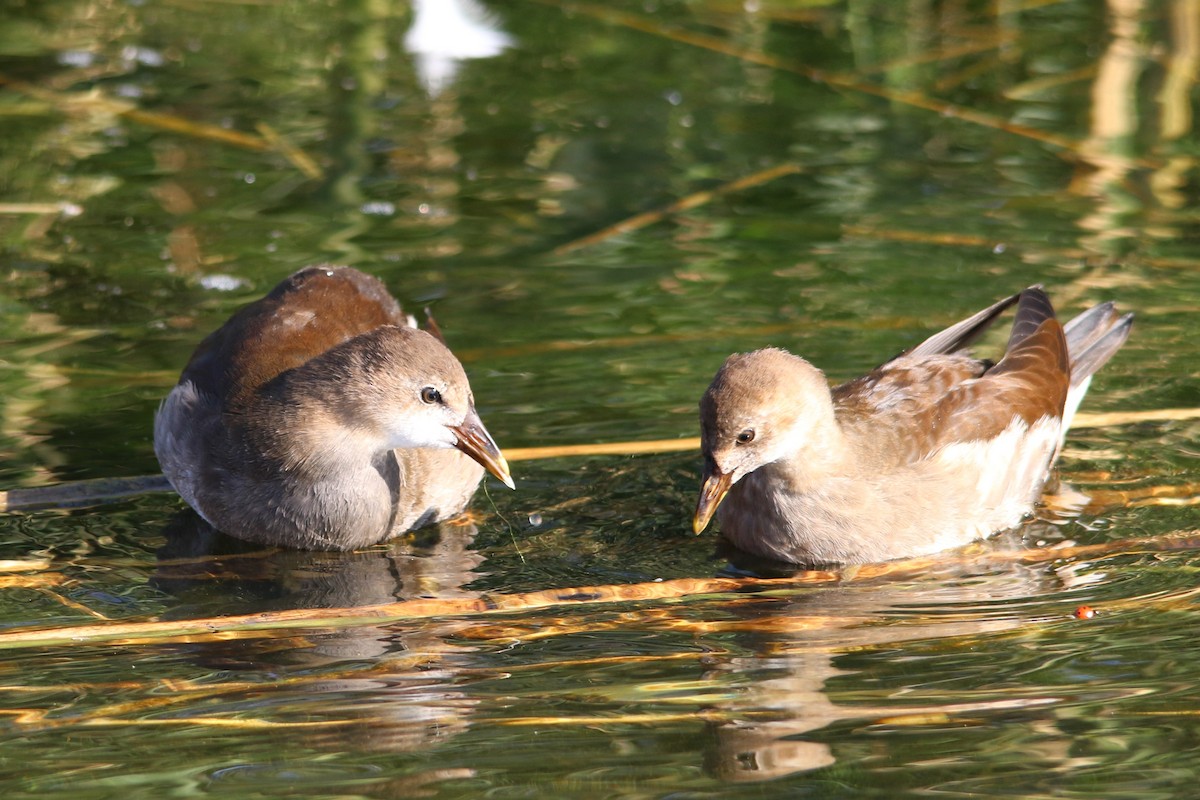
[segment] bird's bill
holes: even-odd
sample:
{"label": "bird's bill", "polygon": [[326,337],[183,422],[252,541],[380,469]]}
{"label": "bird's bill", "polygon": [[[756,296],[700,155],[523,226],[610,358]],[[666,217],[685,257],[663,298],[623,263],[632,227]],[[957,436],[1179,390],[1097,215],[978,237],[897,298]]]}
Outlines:
{"label": "bird's bill", "polygon": [[706,465],[704,470],[702,486],[693,521],[693,529],[696,534],[700,533],[706,528],[721,502],[723,501],[733,483],[731,474],[723,473],[713,465]]}
{"label": "bird's bill", "polygon": [[515,489],[515,485],[511,476],[508,465],[502,453],[484,426],[476,411],[471,408],[462,424],[450,427],[457,439],[455,447],[479,463],[511,489]]}

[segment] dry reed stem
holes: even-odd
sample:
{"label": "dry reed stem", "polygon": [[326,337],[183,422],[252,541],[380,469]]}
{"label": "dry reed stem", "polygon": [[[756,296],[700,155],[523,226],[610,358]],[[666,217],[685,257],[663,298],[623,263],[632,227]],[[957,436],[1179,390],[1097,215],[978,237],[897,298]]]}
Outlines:
{"label": "dry reed stem", "polygon": [[1072,428],[1099,428],[1118,427],[1136,424],[1166,422],[1176,422],[1200,419],[1200,408],[1175,408],[1173,409],[1158,409],[1142,411],[1077,413],[1072,423]]}
{"label": "dry reed stem", "polygon": [[[806,591],[813,586],[846,581],[865,581],[907,574],[923,575],[930,567],[972,561],[979,556],[960,553],[943,556],[859,566],[845,572],[803,571],[792,577],[775,579],[729,578],[688,578],[640,584],[593,586],[463,598],[426,598],[351,608],[299,609],[187,620],[132,622],[9,631],[0,634],[0,650],[55,646],[159,644],[258,637],[286,630],[326,630],[438,619],[482,617],[519,614],[548,609],[635,603],[671,604],[721,598],[725,602],[746,597],[786,597]],[[986,554],[989,560],[1034,564],[1073,559],[1176,551],[1200,547],[1200,531],[1193,530],[1144,539],[1131,539],[1084,546],[1055,546]]]}
{"label": "dry reed stem", "polygon": [[[751,616],[744,612],[735,619],[696,619],[680,616],[674,608],[666,607],[629,610],[607,620],[592,616],[582,621],[569,617],[541,618],[524,626],[496,624],[469,626],[458,631],[455,636],[499,643],[516,640],[525,643],[568,635],[591,634],[630,628],[683,632],[700,637],[731,633],[768,634],[774,636],[844,629],[878,622],[878,616],[810,614],[774,614]],[[838,584],[844,588],[857,584],[871,585],[881,579],[922,579],[931,569],[957,565],[970,566],[982,560],[994,564],[1019,563],[1027,565],[1106,558],[1132,554],[1193,549],[1200,545],[1197,531],[1160,536],[1152,548],[1137,550],[1138,539],[1083,546],[1063,545],[1008,551],[966,551],[946,555],[861,567],[844,568]],[[1149,605],[1162,610],[1190,607],[1200,595],[1200,586],[1165,593],[1122,598],[1104,602],[1105,613],[1143,610]],[[1060,613],[1012,621],[1010,629],[1027,635],[1033,625],[1057,624],[1071,619],[1070,610]],[[923,620],[920,624],[957,624],[971,618],[991,619],[995,609],[981,607],[977,613],[959,608],[953,617],[936,620]],[[744,609],[746,602],[768,600],[795,594],[768,590],[753,594],[743,593],[723,602],[727,610],[735,604]],[[840,652],[841,646],[834,641],[804,645],[805,652]],[[990,636],[1005,631],[1001,629],[988,632]],[[546,664],[530,665],[545,668]]]}
{"label": "dry reed stem", "polygon": [[498,594],[479,597],[435,599],[422,598],[393,603],[348,608],[300,609],[188,620],[131,622],[0,632],[0,649],[103,643],[130,644],[244,638],[264,635],[283,630],[336,629],[366,625],[381,626],[405,621],[520,613],[561,606],[640,602],[677,602],[769,586],[796,588],[802,584],[829,582],[836,579],[831,573],[804,573],[802,577],[768,582],[745,579],[683,579],[645,584],[584,587],[509,595]]}
{"label": "dry reed stem", "polygon": [[57,215],[61,214],[71,216],[79,213],[78,205],[67,202],[52,202],[38,203],[30,202],[28,203],[0,203],[0,215]]}
{"label": "dry reed stem", "polygon": [[41,590],[49,587],[63,585],[66,581],[66,577],[59,573],[38,573],[29,575],[0,575],[0,590],[7,589],[32,589]]}
{"label": "dry reed stem", "polygon": [[[700,452],[700,437],[685,437],[673,439],[517,448],[505,449],[506,460],[513,462],[567,457],[662,454],[689,451]],[[1077,413],[1072,423],[1072,429],[1106,428],[1145,423],[1186,421],[1200,419],[1200,407],[1126,412]]]}
{"label": "dry reed stem", "polygon": [[599,443],[578,445],[563,445],[505,449],[504,453],[507,461],[512,462],[583,456],[625,456],[651,454],[661,454],[688,451],[699,452],[700,442],[699,437],[687,437],[678,439],[668,439],[622,442]]}
{"label": "dry reed stem", "polygon": [[108,719],[120,715],[160,711],[185,702],[195,702],[209,695],[228,695],[234,691],[222,691],[218,684],[211,693],[173,693],[146,697],[136,700],[110,704],[88,712],[51,718],[36,714],[29,716],[18,717],[15,721],[22,725],[46,728],[63,727],[92,724],[101,719]]}
{"label": "dry reed stem", "polygon": [[[39,685],[0,685],[0,694],[73,695],[134,691],[154,694],[141,700],[109,705],[69,717],[63,716],[47,719],[47,710],[37,709],[0,710],[0,715],[8,715],[14,723],[29,727],[46,728],[80,725],[100,725],[117,716],[163,710],[178,704],[213,700],[238,694],[300,688],[306,685],[358,679],[380,679],[398,674],[397,661],[412,662],[418,660],[411,658],[391,658],[367,668],[356,668],[291,677],[265,682],[229,681],[218,683],[200,683],[184,680],[163,679],[143,682],[133,681]],[[610,664],[655,663],[711,657],[716,651],[708,650],[637,656],[616,656],[509,665],[503,669],[455,668],[456,675],[492,676],[533,669],[551,669]],[[170,694],[159,694],[160,688]]]}
{"label": "dry reed stem", "polygon": [[[772,709],[734,708],[704,708],[679,712],[630,713],[565,716],[530,716],[493,719],[492,724],[505,727],[594,727],[608,725],[656,725],[701,720],[712,723],[741,722],[751,719],[771,720],[780,717],[780,711]],[[15,711],[13,722],[28,726],[51,727],[74,726],[99,727],[165,727],[197,725],[218,728],[250,730],[333,728],[361,724],[365,720],[338,720],[283,722],[257,718],[247,719],[195,716],[149,719],[121,719],[109,717],[91,717],[83,719],[46,720],[44,711],[24,709]],[[872,724],[902,726],[942,725],[966,714],[1010,711],[1058,703],[1056,698],[1036,696],[1010,698],[924,707],[916,706],[899,715],[894,708],[882,707],[846,706],[842,717],[866,720]]]}
{"label": "dry reed stem", "polygon": [[[729,708],[705,708],[675,713],[666,712],[650,713],[598,714],[591,716],[537,716],[494,719],[491,724],[520,727],[529,726],[547,727],[578,726],[594,727],[609,724],[657,724],[703,720],[709,722],[737,722],[749,719],[775,719],[785,715],[777,709]],[[961,715],[992,711],[1009,711],[1060,703],[1056,697],[1034,696],[928,706],[915,706],[900,714],[892,707],[846,706],[837,710],[840,718],[865,720],[869,724],[903,725],[907,726],[944,724]]]}
{"label": "dry reed stem", "polygon": [[[535,622],[523,625],[516,623],[510,625],[494,624],[467,627],[455,633],[456,637],[497,643],[506,641],[526,643],[568,635],[592,635],[605,632],[627,630],[634,622],[639,629],[684,632],[697,638],[728,633],[792,634],[825,630],[838,630],[869,623],[876,618],[867,616],[808,614],[768,615],[753,617],[740,616],[734,619],[694,619],[682,617],[671,606],[624,612],[605,619],[594,616],[583,620],[569,616],[547,617],[539,616]],[[768,590],[754,595],[743,595],[727,601],[726,608],[735,603],[742,607],[751,600],[772,600],[776,596]]]}
{"label": "dry reed stem", "polygon": [[18,572],[43,571],[50,568],[53,562],[48,558],[29,558],[25,559],[0,559],[0,573]]}
{"label": "dry reed stem", "polygon": [[[1123,507],[1130,508],[1157,507],[1187,507],[1200,505],[1200,494],[1193,494],[1189,496],[1155,495],[1128,500]],[[1189,490],[1196,493],[1196,485],[1191,485]]]}
{"label": "dry reed stem", "polygon": [[1090,515],[1098,515],[1118,509],[1128,509],[1148,507],[1182,507],[1200,505],[1200,483],[1190,483],[1138,487],[1131,489],[1090,489],[1085,492],[1070,492],[1065,495],[1047,494],[1041,500],[1048,507]]}
{"label": "dry reed stem", "polygon": [[724,711],[708,708],[674,713],[649,713],[599,714],[588,716],[540,716],[503,718],[491,720],[492,724],[503,727],[591,727],[620,724],[662,725],[667,723],[704,721],[709,722],[732,721],[758,717],[774,718],[779,712],[747,709],[730,709]]}
{"label": "dry reed stem", "polygon": [[140,719],[133,720],[98,717],[81,720],[67,720],[65,724],[92,727],[191,727],[195,726],[247,730],[265,730],[331,728],[357,724],[352,720],[306,721],[284,722],[261,719],[245,719],[193,716],[190,715],[178,718]]}
{"label": "dry reed stem", "polygon": [[114,717],[168,709],[179,704],[213,700],[238,694],[263,692],[323,683],[333,680],[374,679],[397,674],[399,661],[414,668],[430,661],[430,657],[419,657],[409,654],[402,658],[393,658],[365,669],[359,668],[336,671],[332,673],[309,674],[275,679],[268,682],[228,681],[217,683],[201,683],[187,680],[163,679],[146,682],[117,682],[22,686],[0,686],[0,693],[27,694],[68,693],[72,694],[139,691],[153,694],[136,700],[114,703],[70,716],[59,716],[47,720],[44,710],[20,709],[13,720],[19,724],[44,728],[97,724]]}
{"label": "dry reed stem", "polygon": [[[157,681],[173,694],[114,704],[73,717],[48,719],[44,710],[16,709],[3,713],[19,725],[39,727],[138,725],[141,721],[113,719],[114,715],[141,713],[195,700],[198,696],[215,697],[242,692],[278,689],[281,684],[294,685],[331,680],[330,675],[307,675],[271,683],[235,682],[224,684],[198,684],[188,681]],[[777,633],[845,625],[865,621],[839,616],[810,616],[798,621],[789,617],[731,620],[715,627],[678,617],[671,608],[645,608],[621,613],[607,626],[571,624],[553,625],[541,635],[550,636],[607,629],[617,625],[653,623],[661,627],[703,635],[724,630],[755,630]],[[993,554],[1028,563],[1060,560],[1067,556],[1075,557],[1172,550],[1195,546],[1200,531],[1188,531],[1140,541],[1124,541],[1084,547],[1054,547]],[[973,557],[960,554],[949,558],[932,558],[860,567],[841,578],[860,581],[866,578],[925,575],[932,562],[970,561]],[[1144,610],[1148,605],[1161,609],[1192,608],[1200,587],[1182,591],[1106,602],[1103,611]],[[4,686],[0,691],[19,693],[108,689],[148,689],[147,685],[125,682],[119,684],[73,685],[50,687]],[[870,710],[858,707],[855,717],[878,716],[880,724],[920,724],[925,712],[916,707],[896,716],[894,709]],[[263,720],[231,720],[227,718],[201,717],[198,724],[238,728],[295,727],[294,723],[274,723]],[[1009,703],[1025,703],[1028,697],[934,709],[939,714],[1007,707]],[[1027,620],[1018,628],[1026,636],[1031,625],[1060,624],[1071,619],[1067,613]],[[391,662],[363,670],[350,670],[343,675],[368,677],[396,672]],[[644,656],[638,660],[654,661],[698,658],[712,653],[687,652]],[[795,593],[767,591],[756,594],[740,593],[724,600],[725,604]],[[602,716],[594,718],[558,718],[561,724],[599,724],[616,721],[614,717]],[[794,584],[812,577],[827,578],[831,575],[807,573],[795,579],[753,582],[762,585]],[[560,662],[565,665],[585,665],[628,660],[621,656]],[[455,634],[472,633],[483,639],[489,626],[469,626]],[[511,724],[535,724],[536,717],[514,719]],[[655,721],[644,715],[633,715],[627,722]],[[154,720],[148,724],[184,724],[174,720]],[[527,668],[546,669],[548,664],[522,665]],[[834,651],[838,648],[825,645],[817,649]],[[343,724],[338,721],[326,721],[325,725]]]}
{"label": "dry reed stem", "polygon": [[[0,684],[0,694],[68,694],[72,695],[139,691],[157,693],[161,690],[174,695],[188,694],[206,698],[240,692],[255,692],[282,687],[300,687],[312,684],[358,679],[379,679],[397,674],[405,669],[418,670],[432,660],[426,656],[417,657],[410,653],[393,653],[368,667],[356,667],[284,677],[273,677],[267,681],[223,681],[219,683],[203,682],[188,679],[160,678],[142,681],[79,682],[60,684]],[[702,659],[729,652],[723,649],[710,648],[703,650],[687,650],[683,652],[593,657],[507,664],[502,667],[456,667],[455,674],[477,676],[499,676],[511,673],[532,670],[585,667]]]}

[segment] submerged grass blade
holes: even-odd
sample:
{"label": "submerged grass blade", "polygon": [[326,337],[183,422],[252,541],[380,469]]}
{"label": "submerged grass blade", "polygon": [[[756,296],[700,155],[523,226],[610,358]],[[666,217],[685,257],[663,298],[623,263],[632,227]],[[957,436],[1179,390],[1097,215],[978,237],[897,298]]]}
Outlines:
{"label": "submerged grass blade", "polygon": [[285,140],[264,123],[258,127],[262,135],[251,134],[189,119],[168,113],[148,111],[134,107],[131,103],[107,96],[100,92],[59,92],[0,75],[0,85],[5,85],[23,94],[43,101],[64,113],[88,112],[112,115],[145,127],[176,133],[191,138],[211,141],[255,152],[277,151],[298,169],[307,179],[319,178],[323,171],[308,154]]}
{"label": "submerged grass blade", "polygon": [[[799,75],[817,83],[839,89],[877,97],[896,103],[932,112],[949,119],[958,119],[970,124],[1000,131],[1053,146],[1079,156],[1083,145],[1075,139],[1011,121],[1003,117],[934,98],[914,91],[893,88],[868,82],[855,75],[831,73],[754,50],[738,46],[722,39],[602,5],[583,2],[563,2],[559,0],[539,0],[544,3],[572,13],[589,16],[609,24],[618,25],[677,42],[712,51],[744,61]],[[1142,159],[1131,159],[1131,163],[1141,166],[1155,166],[1152,162]]]}
{"label": "submerged grass blade", "polygon": [[145,475],[140,476],[86,480],[56,484],[51,486],[0,490],[0,512],[26,511],[46,508],[65,509],[89,505],[99,502],[151,493],[174,491],[163,475]]}
{"label": "submerged grass blade", "polygon": [[700,191],[687,196],[658,210],[641,213],[598,231],[554,248],[554,255],[561,255],[599,243],[619,235],[630,233],[657,223],[672,215],[703,206],[715,198],[765,184],[784,176],[800,173],[803,169],[799,164],[784,163],[729,182],[710,190]]}

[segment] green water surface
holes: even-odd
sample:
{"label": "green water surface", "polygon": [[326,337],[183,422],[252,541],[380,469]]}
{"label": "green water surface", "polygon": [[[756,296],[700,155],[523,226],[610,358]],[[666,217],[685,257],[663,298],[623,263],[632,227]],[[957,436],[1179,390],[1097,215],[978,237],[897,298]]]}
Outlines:
{"label": "green water surface", "polygon": [[[499,0],[467,5],[456,28],[452,1],[7,0],[0,12],[0,488],[21,489],[153,473],[152,414],[202,335],[293,270],[321,261],[350,264],[379,276],[413,310],[429,304],[466,368],[486,424],[504,449],[695,437],[697,400],[726,354],[774,343],[805,355],[838,381],[856,375],[936,330],[1028,284],[1043,283],[1065,314],[1109,298],[1138,315],[1131,341],[1094,381],[1084,412],[1152,412],[1146,420],[1082,427],[1069,437],[1059,477],[1095,501],[1080,512],[1057,507],[982,546],[907,567],[665,601],[598,604],[229,635],[81,641],[0,649],[0,793],[6,798],[314,797],[343,798],[1193,797],[1200,768],[1200,608],[1196,607],[1200,270],[1199,5],[1195,0],[606,2]],[[0,557],[28,567],[1,574],[0,632],[365,605],[427,597],[454,600],[595,585],[635,585],[736,574],[714,533],[690,534],[701,459],[688,452],[514,461],[515,494],[489,478],[469,519],[358,554],[246,553],[214,560],[179,498],[164,493],[0,515]],[[1063,555],[1015,555],[1059,544]]]}

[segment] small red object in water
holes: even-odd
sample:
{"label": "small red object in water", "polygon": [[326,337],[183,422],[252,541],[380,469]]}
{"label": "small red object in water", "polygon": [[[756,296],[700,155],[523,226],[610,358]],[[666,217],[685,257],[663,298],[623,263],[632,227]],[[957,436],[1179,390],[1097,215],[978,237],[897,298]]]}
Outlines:
{"label": "small red object in water", "polygon": [[1085,605],[1080,605],[1074,612],[1073,616],[1078,619],[1090,619],[1096,616],[1097,612],[1093,607]]}

